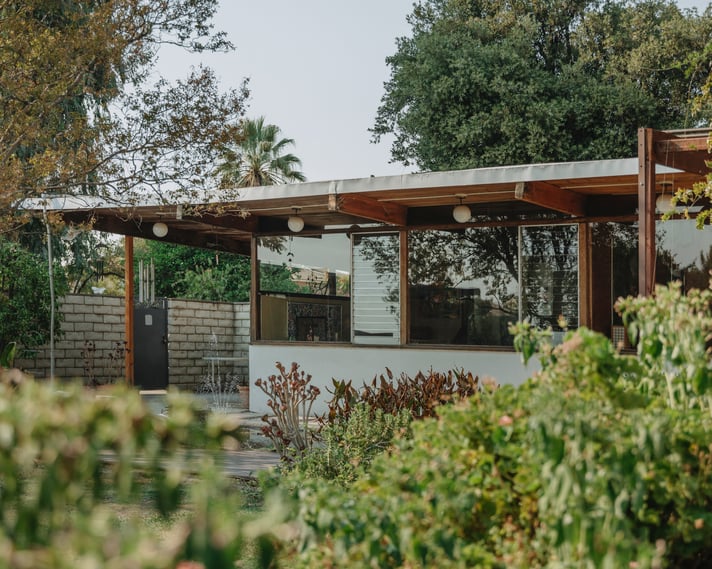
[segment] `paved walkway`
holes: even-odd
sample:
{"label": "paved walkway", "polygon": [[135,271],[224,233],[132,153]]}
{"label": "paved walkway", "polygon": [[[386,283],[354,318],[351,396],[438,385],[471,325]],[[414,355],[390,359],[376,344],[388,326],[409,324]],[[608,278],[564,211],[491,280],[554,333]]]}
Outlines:
{"label": "paved walkway", "polygon": [[231,477],[242,478],[248,478],[255,477],[258,472],[270,469],[278,465],[280,461],[278,453],[262,449],[249,449],[251,450],[231,451],[224,451],[223,468],[226,475]]}
{"label": "paved walkway", "polygon": [[[226,476],[244,478],[255,477],[258,472],[275,467],[280,463],[279,454],[264,448],[257,448],[234,451],[222,451],[222,462]],[[247,428],[250,441],[268,446],[272,443],[261,434],[261,416],[248,410],[235,407],[233,411],[227,411],[237,416],[240,424]],[[157,391],[153,392],[142,392],[143,399],[149,407],[156,413],[161,413],[165,411],[165,391]],[[209,400],[209,396],[198,395],[199,399]]]}

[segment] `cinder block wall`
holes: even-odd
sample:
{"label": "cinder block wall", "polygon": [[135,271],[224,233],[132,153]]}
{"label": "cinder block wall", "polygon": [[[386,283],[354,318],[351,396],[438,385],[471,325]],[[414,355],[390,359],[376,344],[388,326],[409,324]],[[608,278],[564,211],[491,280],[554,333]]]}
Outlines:
{"label": "cinder block wall", "polygon": [[[190,391],[198,389],[210,369],[206,356],[247,357],[249,342],[249,303],[223,303],[168,299],[169,384]],[[125,342],[124,297],[97,295],[67,295],[61,302],[63,338],[55,342],[55,373],[58,378],[88,380],[92,373],[102,384],[114,377],[124,377],[123,362],[120,351]],[[50,372],[49,345],[40,348],[30,357],[16,360],[16,364],[39,378],[48,377]],[[220,363],[220,374],[232,373],[246,385],[248,381],[248,364]]]}
{"label": "cinder block wall", "polygon": [[249,303],[223,303],[173,299],[168,300],[169,380],[170,384],[187,389],[193,389],[199,387],[205,377],[213,370],[223,377],[227,374],[235,376],[243,386],[248,384],[248,365],[229,362],[219,362],[211,364],[205,357],[247,357],[249,341]]}

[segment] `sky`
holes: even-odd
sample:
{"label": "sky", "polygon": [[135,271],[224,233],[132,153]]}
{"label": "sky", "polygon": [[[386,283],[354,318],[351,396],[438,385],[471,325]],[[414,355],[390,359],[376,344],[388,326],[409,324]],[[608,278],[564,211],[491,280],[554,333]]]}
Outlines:
{"label": "sky", "polygon": [[[250,96],[246,117],[265,116],[266,121],[281,128],[283,137],[296,140],[292,150],[302,161],[302,170],[310,181],[356,178],[406,173],[412,170],[399,164],[390,164],[390,139],[372,144],[370,132],[389,72],[385,59],[396,51],[396,38],[409,35],[411,30],[405,19],[412,10],[413,0],[222,0],[215,20],[216,28],[225,31],[237,50],[226,54],[208,54],[194,55],[172,49],[163,49],[159,56],[159,72],[168,79],[186,77],[191,65],[204,64],[214,69],[223,89],[237,88],[245,77],[250,78]],[[678,6],[703,9],[709,2],[700,0],[678,0]]]}
{"label": "sky", "polygon": [[283,137],[296,140],[291,150],[302,160],[302,170],[310,181],[355,178],[410,172],[401,165],[388,164],[390,143],[371,144],[368,130],[373,124],[388,73],[385,58],[396,51],[395,38],[409,33],[406,16],[412,10],[412,0],[221,0],[215,28],[225,30],[237,50],[227,54],[202,54],[197,57],[165,48],[159,56],[159,71],[168,78],[184,77],[191,66],[201,62],[213,68],[223,88],[238,87],[243,78],[249,77],[251,94],[247,112],[248,117],[265,116],[267,122],[279,126]]}

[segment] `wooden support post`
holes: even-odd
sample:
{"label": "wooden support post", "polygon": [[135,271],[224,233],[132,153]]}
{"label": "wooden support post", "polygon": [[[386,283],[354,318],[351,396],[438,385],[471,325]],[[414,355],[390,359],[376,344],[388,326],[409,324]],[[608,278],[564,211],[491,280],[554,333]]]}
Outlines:
{"label": "wooden support post", "polygon": [[258,251],[258,241],[254,234],[251,238],[251,275],[250,298],[250,341],[252,342],[261,339],[259,286],[260,276],[259,272]]}
{"label": "wooden support post", "polygon": [[127,384],[133,387],[134,383],[134,320],[134,269],[133,271],[134,260],[133,237],[127,235],[124,240],[125,258],[125,339],[126,343],[125,360],[125,373]]}
{"label": "wooden support post", "polygon": [[639,166],[638,179],[638,213],[639,235],[638,261],[639,273],[639,294],[647,296],[653,294],[655,279],[655,263],[656,255],[655,232],[655,165],[654,142],[654,130],[647,128],[640,128],[638,132],[638,162]]}
{"label": "wooden support post", "polygon": [[578,326],[584,326],[592,329],[593,316],[592,318],[592,290],[593,286],[592,279],[592,232],[590,224],[586,223],[578,223],[578,236],[579,276],[579,311]]}
{"label": "wooden support post", "polygon": [[400,240],[400,261],[399,265],[400,309],[400,345],[406,345],[409,341],[409,298],[408,275],[408,233],[406,229],[399,232]]}

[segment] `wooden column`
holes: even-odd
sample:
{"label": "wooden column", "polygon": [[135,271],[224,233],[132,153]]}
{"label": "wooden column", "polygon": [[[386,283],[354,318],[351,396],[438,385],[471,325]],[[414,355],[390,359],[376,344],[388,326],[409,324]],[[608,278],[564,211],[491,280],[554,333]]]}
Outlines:
{"label": "wooden column", "polygon": [[578,233],[579,279],[579,318],[578,325],[592,328],[593,317],[592,316],[592,290],[593,286],[592,277],[592,261],[591,228],[589,223],[578,223]]}
{"label": "wooden column", "polygon": [[400,245],[399,249],[400,253],[399,274],[400,302],[400,345],[406,345],[409,341],[409,323],[410,319],[409,310],[408,266],[408,231],[404,229],[399,232],[400,241]]}
{"label": "wooden column", "polygon": [[254,234],[251,238],[251,275],[250,298],[250,341],[252,342],[261,339],[260,326],[259,286],[259,281],[260,277],[259,273],[258,252],[258,241]]}
{"label": "wooden column", "polygon": [[639,294],[647,296],[652,294],[655,282],[655,263],[656,255],[655,232],[655,162],[653,129],[641,128],[638,132],[638,213],[639,235],[638,263],[639,273]]}
{"label": "wooden column", "polygon": [[125,337],[126,341],[125,362],[125,373],[127,384],[133,387],[134,383],[134,277],[134,260],[133,237],[127,235],[124,240],[125,258]]}

